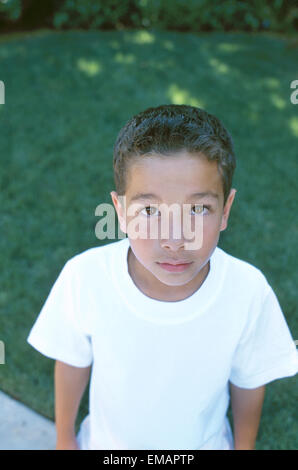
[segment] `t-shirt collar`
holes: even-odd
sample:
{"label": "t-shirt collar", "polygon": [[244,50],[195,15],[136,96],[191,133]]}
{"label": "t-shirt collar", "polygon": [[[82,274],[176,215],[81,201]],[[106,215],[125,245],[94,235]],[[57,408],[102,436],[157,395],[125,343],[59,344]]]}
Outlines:
{"label": "t-shirt collar", "polygon": [[112,262],[111,271],[118,293],[130,311],[140,318],[160,324],[181,323],[189,321],[202,314],[208,309],[218,296],[219,292],[222,287],[226,265],[226,258],[223,251],[217,246],[210,257],[210,268],[207,276],[198,290],[188,297],[182,300],[172,302],[159,300],[149,297],[138,288],[130,276],[128,269],[128,252],[130,245],[129,238],[124,238],[116,243]]}

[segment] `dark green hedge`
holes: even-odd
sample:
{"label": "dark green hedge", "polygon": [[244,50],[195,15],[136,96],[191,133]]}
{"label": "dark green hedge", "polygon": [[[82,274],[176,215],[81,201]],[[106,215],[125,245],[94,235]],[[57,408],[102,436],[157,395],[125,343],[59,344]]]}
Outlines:
{"label": "dark green hedge", "polygon": [[46,26],[57,29],[79,28],[94,29],[149,28],[186,31],[229,31],[233,30],[252,31],[259,31],[266,30],[284,32],[293,32],[298,30],[298,9],[296,0],[135,0],[0,0],[0,27],[5,28],[14,27],[18,29],[36,28]]}

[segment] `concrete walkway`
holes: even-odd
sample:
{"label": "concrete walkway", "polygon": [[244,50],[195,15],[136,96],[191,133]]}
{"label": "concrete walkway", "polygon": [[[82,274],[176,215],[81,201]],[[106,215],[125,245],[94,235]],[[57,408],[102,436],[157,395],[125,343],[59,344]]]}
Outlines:
{"label": "concrete walkway", "polygon": [[54,450],[56,442],[56,433],[54,423],[28,408],[24,405],[0,391],[0,450]]}

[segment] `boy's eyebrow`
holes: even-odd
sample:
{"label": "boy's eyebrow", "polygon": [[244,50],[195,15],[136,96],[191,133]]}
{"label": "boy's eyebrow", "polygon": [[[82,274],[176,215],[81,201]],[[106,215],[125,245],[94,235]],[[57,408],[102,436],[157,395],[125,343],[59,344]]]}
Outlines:
{"label": "boy's eyebrow", "polygon": [[[189,195],[188,199],[195,198],[195,197],[200,198],[208,196],[218,200],[220,196],[216,193],[212,191],[207,191],[205,192],[199,192]],[[157,195],[150,193],[138,193],[130,199],[133,201],[144,199],[151,199],[160,200],[160,199]]]}

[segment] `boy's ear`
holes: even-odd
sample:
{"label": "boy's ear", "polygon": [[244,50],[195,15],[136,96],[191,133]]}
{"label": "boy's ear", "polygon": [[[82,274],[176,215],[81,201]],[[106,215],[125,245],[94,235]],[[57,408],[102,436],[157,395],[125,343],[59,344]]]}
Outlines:
{"label": "boy's ear", "polygon": [[126,211],[125,196],[118,196],[117,192],[113,191],[110,194],[115,208],[120,226],[122,232],[127,233],[126,228]]}
{"label": "boy's ear", "polygon": [[226,203],[224,207],[221,224],[220,231],[222,231],[226,229],[227,228],[228,220],[230,212],[231,207],[235,197],[237,190],[233,188],[232,188],[228,197]]}

